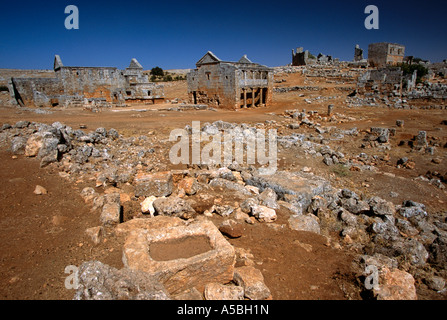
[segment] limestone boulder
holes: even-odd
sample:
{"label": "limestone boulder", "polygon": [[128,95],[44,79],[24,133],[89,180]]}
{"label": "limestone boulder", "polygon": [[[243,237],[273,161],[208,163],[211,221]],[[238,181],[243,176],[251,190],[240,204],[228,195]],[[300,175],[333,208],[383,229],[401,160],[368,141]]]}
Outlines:
{"label": "limestone boulder", "polygon": [[288,223],[289,221],[289,227],[294,230],[300,231],[304,231],[313,232],[319,234],[320,234],[320,225],[317,217],[312,214],[308,214],[306,215],[293,215],[289,218]]}
{"label": "limestone boulder", "polygon": [[168,196],[172,193],[173,189],[173,177],[171,172],[162,172],[150,173],[140,172],[136,174],[134,179],[135,189],[135,196],[138,197],[142,196],[146,197],[153,196],[159,197]]}
{"label": "limestone boulder", "polygon": [[[214,282],[224,284],[230,282],[233,278],[235,259],[235,249],[223,236],[212,222],[205,219],[200,219],[181,225],[157,229],[151,229],[141,230],[129,233],[123,247],[123,263],[128,268],[143,271],[156,276],[166,288],[170,294],[177,294],[194,287],[202,291],[207,283]],[[193,241],[197,243],[198,240],[207,246],[205,250],[188,255],[191,248],[185,247],[185,243]]]}
{"label": "limestone boulder", "polygon": [[76,300],[170,300],[170,296],[162,285],[152,276],[144,272],[124,268],[120,270],[104,264],[99,261],[90,261],[82,263],[76,275],[77,289],[74,298]]}
{"label": "limestone boulder", "polygon": [[417,300],[417,297],[415,285],[415,281],[412,275],[404,271],[394,268],[390,269],[386,267],[382,267],[379,273],[379,287],[373,291],[378,300]]}
{"label": "limestone boulder", "polygon": [[251,266],[244,266],[242,267],[235,268],[234,273],[234,281],[237,285],[241,286],[244,290],[244,296],[251,300],[264,300],[270,297],[271,295],[270,291],[264,282],[264,278],[261,271]]}
{"label": "limestone boulder", "polygon": [[204,294],[206,300],[244,300],[244,290],[241,286],[229,285],[225,285],[218,283],[208,283],[205,287]]}

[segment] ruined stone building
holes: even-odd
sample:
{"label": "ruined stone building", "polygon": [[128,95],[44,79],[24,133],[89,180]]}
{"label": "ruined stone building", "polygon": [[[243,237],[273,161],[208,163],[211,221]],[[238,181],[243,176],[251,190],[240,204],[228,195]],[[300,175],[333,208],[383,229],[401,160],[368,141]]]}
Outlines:
{"label": "ruined stone building", "polygon": [[294,49],[292,49],[292,66],[301,66],[309,64],[310,60],[309,56],[309,52],[308,50],[304,51],[303,47],[300,47],[296,48],[296,53]]}
{"label": "ruined stone building", "polygon": [[362,61],[364,59],[363,56],[363,48],[362,50],[358,44],[355,46],[354,53],[354,61],[357,62]]}
{"label": "ruined stone building", "polygon": [[309,53],[308,49],[304,51],[303,47],[299,47],[297,48],[296,49],[296,53],[292,48],[292,61],[291,65],[294,66],[300,66],[318,64],[325,64],[330,63],[335,61],[332,57],[331,55],[327,55],[320,53],[319,53],[317,57],[316,57]]}
{"label": "ruined stone building", "polygon": [[383,68],[381,69],[372,69],[368,70],[359,77],[357,85],[357,89],[359,93],[363,94],[368,93],[372,93],[395,96],[399,96],[402,94],[403,84],[404,79],[403,76],[403,71],[398,68],[394,69]]}
{"label": "ruined stone building", "polygon": [[383,43],[373,43],[368,46],[368,62],[371,67],[376,67],[380,68],[385,67],[388,65],[395,65],[403,62],[404,57],[405,53],[405,46],[399,44],[382,42]]}
{"label": "ruined stone building", "polygon": [[187,74],[188,93],[190,101],[195,104],[208,104],[224,108],[232,109],[248,107],[268,105],[271,101],[273,84],[273,69],[267,67],[250,61],[245,55],[237,62],[222,61],[216,56],[212,52],[208,51],[196,64],[196,68]]}
{"label": "ruined stone building", "polygon": [[143,73],[143,68],[136,59],[132,59],[129,67],[124,70],[120,70],[114,67],[82,67],[64,66],[60,57],[56,55],[54,61],[54,77],[43,77],[35,78],[29,77],[19,78],[13,77],[9,82],[11,96],[22,106],[59,106],[114,105],[123,106],[129,103],[153,103],[164,99],[163,87],[149,81],[147,75]]}

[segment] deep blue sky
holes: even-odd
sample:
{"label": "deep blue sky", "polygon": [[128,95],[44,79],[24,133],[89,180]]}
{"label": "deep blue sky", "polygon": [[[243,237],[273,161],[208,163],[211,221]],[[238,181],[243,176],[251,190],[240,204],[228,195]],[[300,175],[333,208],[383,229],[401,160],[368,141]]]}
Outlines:
{"label": "deep blue sky", "polygon": [[[82,1],[70,0],[48,1],[1,1],[0,6],[0,68],[52,69],[54,55],[59,53],[65,66],[112,66],[122,69],[128,66],[131,59],[136,58],[146,70],[158,65],[164,69],[185,68],[194,68],[197,61],[209,50],[223,60],[236,61],[245,53],[253,61],[273,67],[291,63],[291,50],[301,46],[316,55],[321,52],[343,60],[352,60],[356,43],[363,49],[366,57],[369,42],[396,42],[406,46],[406,54],[437,62],[447,59],[447,18],[447,0],[406,1],[360,0],[316,0],[296,1],[269,0],[173,1],[167,0],[151,1]],[[64,26],[65,17],[64,8],[71,4],[78,5],[80,30],[67,30]],[[379,30],[367,30],[364,26],[365,15],[364,10],[369,3],[379,7]]]}

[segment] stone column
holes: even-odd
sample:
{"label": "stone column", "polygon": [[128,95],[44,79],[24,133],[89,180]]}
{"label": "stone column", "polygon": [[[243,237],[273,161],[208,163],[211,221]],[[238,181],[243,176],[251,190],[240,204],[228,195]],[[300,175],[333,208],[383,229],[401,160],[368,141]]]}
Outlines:
{"label": "stone column", "polygon": [[252,91],[252,107],[255,107],[255,89],[253,86]]}
{"label": "stone column", "polygon": [[243,90],[244,98],[244,108],[247,108],[247,92],[246,88],[241,89]]}

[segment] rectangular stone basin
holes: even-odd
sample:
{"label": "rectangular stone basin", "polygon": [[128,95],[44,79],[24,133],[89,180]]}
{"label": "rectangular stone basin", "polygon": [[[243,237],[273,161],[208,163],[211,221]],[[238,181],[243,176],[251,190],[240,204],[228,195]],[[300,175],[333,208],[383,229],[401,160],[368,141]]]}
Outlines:
{"label": "rectangular stone basin", "polygon": [[170,294],[176,294],[193,287],[201,291],[208,282],[229,283],[233,278],[235,259],[235,253],[234,248],[223,236],[218,229],[210,220],[197,220],[188,224],[154,229],[140,229],[130,233],[125,242],[123,250],[123,261],[125,266],[132,269],[144,271],[155,275],[164,285]]}

